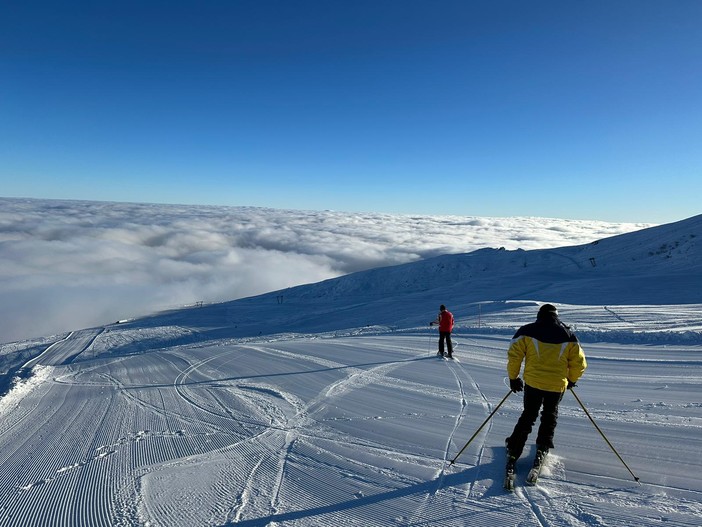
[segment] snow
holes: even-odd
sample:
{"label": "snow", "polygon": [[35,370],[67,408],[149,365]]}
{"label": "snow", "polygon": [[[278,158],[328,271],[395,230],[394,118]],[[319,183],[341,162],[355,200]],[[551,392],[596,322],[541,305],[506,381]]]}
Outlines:
{"label": "snow", "polygon": [[[323,525],[560,526],[699,526],[702,513],[702,306],[699,238],[702,233],[702,216],[686,221],[609,238],[592,244],[548,250],[482,250],[367,271],[241,300],[175,310],[0,347],[6,371],[33,370],[15,383],[0,401],[0,525],[55,526],[318,526]],[[453,465],[451,461],[509,391],[505,382],[506,351],[515,328],[533,320],[540,302],[556,303],[564,321],[573,325],[583,344],[590,366],[575,390],[604,434],[639,479],[638,484],[585,415],[572,393],[564,394],[554,448],[537,487],[524,484],[535,448],[529,444],[519,464],[515,493],[503,491],[504,443],[521,411],[521,396],[512,393]],[[437,331],[427,325],[442,302],[457,316],[455,362],[436,357]]]}

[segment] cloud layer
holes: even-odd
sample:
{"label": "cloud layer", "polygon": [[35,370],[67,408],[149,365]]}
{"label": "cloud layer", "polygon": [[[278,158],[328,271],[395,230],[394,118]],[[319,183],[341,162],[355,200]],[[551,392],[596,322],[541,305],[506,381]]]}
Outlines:
{"label": "cloud layer", "polygon": [[201,301],[208,302],[231,300],[372,268],[409,262],[441,254],[467,252],[486,247],[534,249],[578,244],[643,228],[650,225],[538,218],[493,218],[446,216],[418,216],[286,210],[239,207],[214,207],[41,200],[0,199],[0,343],[70,331]]}

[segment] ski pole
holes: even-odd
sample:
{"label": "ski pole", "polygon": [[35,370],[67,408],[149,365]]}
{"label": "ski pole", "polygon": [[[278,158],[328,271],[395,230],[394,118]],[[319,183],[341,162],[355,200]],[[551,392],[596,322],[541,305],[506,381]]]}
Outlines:
{"label": "ski pole", "polygon": [[636,482],[640,484],[639,479],[632,471],[614,447],[594,420],[578,396],[572,388],[570,390],[576,399],[579,404],[582,408],[596,429],[600,434],[605,441],[632,476]]}
{"label": "ski pole", "polygon": [[432,344],[434,340],[431,328],[432,325],[430,324],[429,340],[428,345],[428,354],[431,355]]}
{"label": "ski pole", "polygon": [[475,438],[483,428],[512,393],[511,389],[504,397],[480,426],[462,448],[450,462],[450,465],[453,465],[457,459]]}

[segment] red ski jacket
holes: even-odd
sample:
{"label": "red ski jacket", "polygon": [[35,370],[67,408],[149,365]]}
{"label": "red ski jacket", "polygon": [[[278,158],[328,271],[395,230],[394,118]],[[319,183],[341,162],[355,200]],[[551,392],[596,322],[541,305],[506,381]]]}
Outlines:
{"label": "red ski jacket", "polygon": [[445,310],[440,312],[435,322],[439,325],[439,331],[444,332],[451,332],[454,326],[454,318],[451,312]]}

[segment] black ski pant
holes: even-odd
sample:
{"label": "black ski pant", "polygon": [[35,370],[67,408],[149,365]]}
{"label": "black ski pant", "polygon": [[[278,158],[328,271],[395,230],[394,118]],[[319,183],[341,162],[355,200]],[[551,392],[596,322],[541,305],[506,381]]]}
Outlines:
{"label": "black ski pant", "polygon": [[451,336],[451,332],[439,331],[439,353],[443,355],[445,347],[444,345],[444,341],[446,342],[446,346],[448,350],[448,355],[452,355],[453,351]]}
{"label": "black ski pant", "polygon": [[514,456],[519,457],[522,452],[538,416],[539,410],[541,409],[541,418],[536,441],[537,447],[544,449],[554,448],[553,440],[557,421],[559,404],[563,397],[563,392],[551,392],[537,389],[525,384],[523,397],[524,409],[514,428],[511,436],[507,438],[507,448]]}

